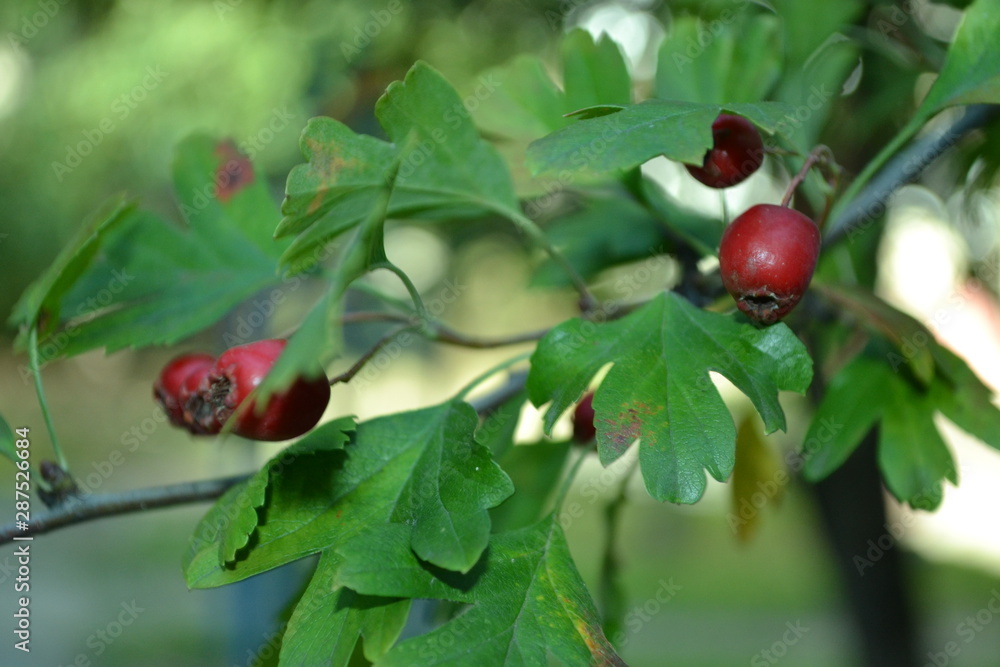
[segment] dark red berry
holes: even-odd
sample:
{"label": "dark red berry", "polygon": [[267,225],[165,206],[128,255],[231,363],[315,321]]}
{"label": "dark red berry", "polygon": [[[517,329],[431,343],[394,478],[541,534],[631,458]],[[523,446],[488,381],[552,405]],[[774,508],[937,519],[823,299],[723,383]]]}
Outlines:
{"label": "dark red berry", "polygon": [[[318,376],[311,378],[300,377],[285,390],[270,397],[262,411],[258,413],[255,402],[238,411],[232,426],[232,432],[251,439],[274,441],[290,439],[311,430],[321,417],[329,401],[330,389],[327,379],[320,370]],[[221,355],[208,375],[209,391],[208,399],[215,411],[214,415],[218,422],[225,423],[263,380],[285,348],[286,340],[264,340],[232,348]]]}
{"label": "dark red berry", "polygon": [[207,354],[186,354],[175,358],[167,363],[154,383],[154,398],[165,411],[171,423],[178,427],[188,428],[184,416],[184,407],[180,399],[181,386],[188,377],[196,371],[207,373],[214,363],[214,358]]}
{"label": "dark red berry", "polygon": [[702,167],[685,165],[690,174],[700,182],[712,188],[725,188],[738,184],[754,173],[762,165],[764,154],[763,143],[756,127],[748,120],[740,116],[728,114],[720,114],[712,124],[713,147],[706,152]]}
{"label": "dark red berry", "polygon": [[595,413],[592,404],[594,396],[592,392],[588,392],[576,405],[573,416],[573,436],[576,441],[580,443],[588,443],[592,441],[596,435],[596,430],[594,421],[595,417]]}
{"label": "dark red berry", "polygon": [[752,207],[736,218],[726,229],[721,237],[719,257],[722,282],[736,301],[738,308],[753,320],[767,324],[779,321],[795,307],[809,286],[816,264],[820,248],[820,233],[814,222],[803,214],[784,206],[761,204]]}

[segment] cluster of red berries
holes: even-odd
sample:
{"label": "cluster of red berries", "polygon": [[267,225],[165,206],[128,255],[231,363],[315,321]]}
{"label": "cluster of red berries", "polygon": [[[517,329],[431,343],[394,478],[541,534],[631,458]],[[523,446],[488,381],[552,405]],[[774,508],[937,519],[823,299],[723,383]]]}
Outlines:
{"label": "cluster of red berries", "polygon": [[171,423],[196,435],[218,434],[234,414],[231,432],[255,440],[279,441],[296,437],[312,429],[320,419],[329,401],[330,389],[327,378],[321,374],[313,378],[300,377],[282,392],[271,395],[261,410],[254,402],[242,408],[243,404],[268,373],[284,349],[287,341],[274,338],[230,348],[216,359],[207,354],[186,354],[169,361],[154,384],[154,398],[165,411]]}
{"label": "cluster of red berries", "polygon": [[[815,223],[808,217],[786,206],[757,204],[738,216],[724,231],[719,248],[720,271],[724,286],[736,302],[739,309],[752,319],[763,324],[773,324],[789,313],[801,299],[810,283],[820,251],[820,233]],[[744,117],[721,113],[712,125],[713,147],[707,151],[701,167],[686,165],[690,174],[702,183],[714,188],[726,188],[743,181],[758,169],[763,162],[764,150],[760,135],[755,126]]]}
{"label": "cluster of red berries", "polygon": [[[789,313],[798,303],[809,286],[819,254],[821,238],[817,225],[808,217],[786,206],[758,203],[739,215],[725,230],[720,241],[719,258],[722,282],[740,310],[755,321],[764,324],[773,324]],[[765,151],[759,132],[748,119],[730,114],[720,114],[712,124],[713,146],[706,153],[701,166],[686,165],[687,170],[695,179],[712,188],[727,188],[744,181],[762,165]],[[582,445],[591,442],[596,434],[592,392],[588,392],[576,405],[573,415],[574,440]]]}

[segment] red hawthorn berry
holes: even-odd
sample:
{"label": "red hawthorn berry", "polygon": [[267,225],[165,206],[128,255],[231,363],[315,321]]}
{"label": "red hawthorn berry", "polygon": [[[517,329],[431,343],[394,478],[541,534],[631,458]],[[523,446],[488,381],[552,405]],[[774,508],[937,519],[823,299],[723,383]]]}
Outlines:
{"label": "red hawthorn berry", "polygon": [[754,321],[768,324],[779,321],[795,307],[809,286],[819,254],[821,239],[819,230],[811,219],[801,213],[784,206],[761,204],[752,207],[736,218],[726,229],[721,238],[719,256],[721,276],[724,286],[737,303],[738,308]]}
{"label": "red hawthorn berry", "polygon": [[595,412],[592,404],[594,396],[593,392],[588,392],[576,405],[573,416],[573,434],[574,440],[580,443],[589,443],[596,437],[596,429],[594,421],[595,417]]}
{"label": "red hawthorn berry", "polygon": [[191,374],[196,372],[207,373],[214,363],[214,358],[207,354],[186,354],[174,358],[166,364],[154,384],[154,399],[164,410],[173,425],[188,429],[184,416],[184,406],[180,399],[180,390],[185,381]]}
{"label": "red hawthorn berry", "polygon": [[712,124],[713,147],[706,152],[701,167],[685,165],[689,173],[696,179],[707,186],[714,188],[725,188],[738,184],[754,173],[762,165],[764,154],[763,143],[756,127],[746,118],[730,114],[720,114]]}
{"label": "red hawthorn berry", "polygon": [[[330,389],[327,378],[321,373],[315,378],[300,377],[282,392],[272,395],[259,415],[255,402],[240,410],[231,428],[234,433],[255,440],[279,441],[296,437],[312,429],[321,417],[329,401]],[[260,341],[232,348],[222,354],[208,374],[208,400],[214,408],[214,418],[223,425],[243,403],[269,372],[285,347],[286,340],[273,339]]]}

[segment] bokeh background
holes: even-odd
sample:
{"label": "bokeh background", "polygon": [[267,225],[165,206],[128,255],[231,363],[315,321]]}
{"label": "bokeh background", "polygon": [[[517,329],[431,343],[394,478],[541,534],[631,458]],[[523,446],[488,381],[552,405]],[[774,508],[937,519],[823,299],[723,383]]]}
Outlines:
{"label": "bokeh background", "polygon": [[[294,1],[6,0],[0,10],[0,312],[5,314],[92,210],[120,191],[139,198],[144,206],[178,220],[169,177],[174,145],[193,131],[230,137],[250,150],[279,200],[288,170],[299,161],[298,136],[308,117],[329,114],[361,132],[381,134],[371,111],[379,95],[419,57],[433,64],[463,93],[474,92],[483,71],[527,52],[557,63],[559,37],[574,26],[613,36],[640,75],[674,15],[695,11],[710,16],[733,3],[613,1]],[[651,501],[638,479],[589,461],[570,499],[583,509],[567,526],[571,549],[592,591],[599,591],[607,506],[623,496],[615,545],[626,602],[624,657],[633,666],[803,665],[818,667],[858,664],[856,632],[808,489],[794,479],[761,509],[752,539],[739,541],[728,519],[731,488],[712,482],[704,500],[691,508]],[[220,590],[187,592],[179,567],[186,539],[205,506],[192,506],[87,523],[39,538],[31,546],[32,653],[13,651],[14,548],[0,550],[0,665],[258,665],[254,653],[272,654],[279,613],[294,597],[311,565],[308,561]],[[879,257],[879,282],[883,295],[931,324],[937,336],[969,359],[992,387],[1000,383],[1000,319],[996,305],[997,191],[989,178],[972,193],[962,185],[985,170],[957,153],[948,156],[894,200]],[[918,515],[890,504],[892,538],[876,548],[902,554],[920,629],[921,655],[929,665],[1000,665],[1000,539],[995,512],[1000,503],[1000,456],[950,428],[962,480],[935,515]],[[107,356],[98,351],[45,367],[44,377],[53,414],[74,471],[98,493],[250,471],[280,446],[201,442],[155,422],[150,386],[159,368],[177,350],[149,349]],[[530,287],[534,259],[511,229],[475,229],[465,237],[405,223],[392,226],[387,239],[390,254],[431,298],[463,286],[444,318],[468,334],[507,334],[551,324],[574,313],[566,295]],[[520,350],[473,352],[417,344],[371,380],[365,391],[336,386],[328,417],[352,413],[365,417],[431,404],[450,395],[479,371]],[[873,126],[859,130],[842,115],[826,130],[830,145],[847,147],[837,158],[856,168],[879,147],[868,139],[903,121],[887,117],[901,94],[916,100],[927,79],[903,53],[869,47],[860,61],[862,79],[841,108],[864,107]],[[35,460],[52,457],[42,418],[8,329],[0,353],[0,411],[14,427],[30,426]],[[944,52],[959,13],[951,5],[908,1],[904,30]],[[726,195],[730,209],[780,193],[785,186],[775,175],[762,172]],[[664,168],[666,187],[692,205],[718,211],[719,197]],[[0,494],[2,523],[13,519],[13,466],[0,461]],[[844,2],[859,16],[853,39],[878,34],[877,14],[864,2]],[[767,438],[777,458],[798,446],[802,427]],[[526,410],[520,438],[539,437],[537,415]],[[789,396],[790,423],[804,424],[801,399]],[[217,330],[183,347],[218,349]],[[734,391],[725,393],[739,421],[750,412]],[[366,348],[367,332],[359,327],[351,336],[353,356]],[[125,451],[125,438],[139,429],[140,447]],[[109,465],[114,450],[126,452],[122,463]],[[960,649],[954,656],[940,653],[950,641]]]}

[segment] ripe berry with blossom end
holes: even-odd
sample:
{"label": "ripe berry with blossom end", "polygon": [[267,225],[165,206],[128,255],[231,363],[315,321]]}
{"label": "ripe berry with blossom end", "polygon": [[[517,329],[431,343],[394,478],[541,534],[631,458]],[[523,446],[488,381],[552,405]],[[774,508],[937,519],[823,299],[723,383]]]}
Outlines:
{"label": "ripe berry with blossom end", "polygon": [[752,207],[736,218],[726,229],[721,238],[719,256],[721,277],[725,288],[736,301],[739,309],[752,319],[760,323],[771,324],[780,320],[796,306],[809,286],[816,264],[820,248],[820,233],[815,223],[803,214],[784,206],[760,204]]}
{"label": "ripe berry with blossom end", "polygon": [[217,434],[221,431],[223,424],[217,419],[214,407],[210,401],[211,391],[209,375],[215,363],[214,359],[207,367],[195,369],[184,381],[179,389],[178,396],[183,412],[184,427],[196,435],[210,435]]}
{"label": "ripe berry with blossom end", "polygon": [[260,341],[232,348],[222,354],[208,374],[208,400],[214,409],[214,418],[223,425],[236,413],[231,432],[251,439],[272,441],[285,440],[296,437],[312,429],[323,414],[330,397],[329,382],[321,370],[314,378],[299,377],[285,390],[271,395],[262,409],[258,411],[255,399],[245,407],[241,407],[250,395],[266,376],[286,346],[286,340],[274,339]]}
{"label": "ripe berry with blossom end", "polygon": [[748,120],[740,116],[729,114],[720,114],[712,124],[713,147],[707,151],[701,167],[685,165],[689,173],[700,182],[712,188],[725,188],[738,184],[754,173],[762,165],[764,153],[763,143],[756,127]]}
{"label": "ripe berry with blossom end", "polygon": [[154,384],[154,399],[164,410],[172,424],[184,428],[190,428],[184,417],[184,406],[180,396],[181,388],[188,377],[197,372],[203,376],[213,366],[215,359],[209,354],[186,354],[174,358],[166,364]]}

